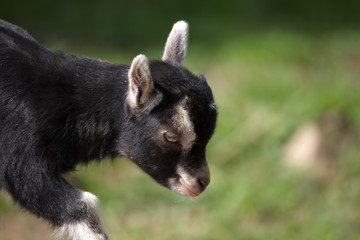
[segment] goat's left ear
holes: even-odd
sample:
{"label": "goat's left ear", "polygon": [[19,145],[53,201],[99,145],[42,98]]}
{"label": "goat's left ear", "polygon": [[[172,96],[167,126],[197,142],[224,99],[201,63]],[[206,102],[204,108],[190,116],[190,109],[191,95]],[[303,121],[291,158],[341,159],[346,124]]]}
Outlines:
{"label": "goat's left ear", "polygon": [[185,57],[187,48],[188,32],[188,24],[184,21],[177,21],[179,22],[175,23],[168,37],[165,47],[162,59],[164,61],[175,62],[181,65],[182,65]]}
{"label": "goat's left ear", "polygon": [[145,55],[139,55],[133,59],[131,66],[128,73],[129,87],[127,101],[131,108],[139,108],[145,105],[149,100],[154,86],[149,66],[149,63]]}

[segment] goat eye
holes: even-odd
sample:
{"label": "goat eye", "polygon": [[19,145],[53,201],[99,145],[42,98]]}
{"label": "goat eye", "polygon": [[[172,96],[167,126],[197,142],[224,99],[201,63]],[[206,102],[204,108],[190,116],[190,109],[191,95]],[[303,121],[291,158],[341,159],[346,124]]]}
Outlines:
{"label": "goat eye", "polygon": [[168,132],[164,132],[164,136],[165,140],[171,143],[177,143],[179,140],[177,136],[178,135],[173,134],[175,133]]}

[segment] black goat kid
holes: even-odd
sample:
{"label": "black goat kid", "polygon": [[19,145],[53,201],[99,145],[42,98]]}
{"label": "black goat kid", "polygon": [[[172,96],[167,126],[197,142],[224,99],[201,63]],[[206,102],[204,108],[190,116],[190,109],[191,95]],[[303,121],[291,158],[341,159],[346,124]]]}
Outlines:
{"label": "black goat kid", "polygon": [[187,47],[188,25],[185,21],[176,22],[167,40],[162,60],[150,61],[143,55],[136,56],[131,65],[112,63],[50,50],[42,46],[24,30],[14,25],[0,20],[0,188],[8,192],[15,201],[30,212],[50,222],[60,237],[77,240],[101,240],[108,239],[97,211],[97,198],[90,193],[81,191],[65,181],[60,174],[73,170],[78,163],[86,163],[94,159],[100,160],[105,156],[115,157],[124,156],[129,158],[160,184],[177,193],[187,196],[197,196],[205,189],[211,179],[205,156],[205,148],[214,130],[217,113],[211,90],[203,75],[195,76],[182,66]]}

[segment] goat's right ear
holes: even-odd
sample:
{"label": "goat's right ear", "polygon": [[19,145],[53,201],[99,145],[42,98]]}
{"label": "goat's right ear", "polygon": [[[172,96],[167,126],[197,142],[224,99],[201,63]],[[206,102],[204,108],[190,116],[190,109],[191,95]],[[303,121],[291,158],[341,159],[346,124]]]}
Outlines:
{"label": "goat's right ear", "polygon": [[138,109],[145,105],[150,99],[154,86],[149,66],[149,63],[145,55],[139,55],[134,58],[130,67],[128,74],[129,86],[128,91],[127,102],[129,106],[133,109]]}

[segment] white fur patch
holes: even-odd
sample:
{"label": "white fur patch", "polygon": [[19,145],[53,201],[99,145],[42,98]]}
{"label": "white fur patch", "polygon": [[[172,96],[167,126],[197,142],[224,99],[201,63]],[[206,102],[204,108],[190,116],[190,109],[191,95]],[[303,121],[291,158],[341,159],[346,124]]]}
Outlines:
{"label": "white fur patch", "polygon": [[73,240],[104,240],[106,239],[102,224],[100,218],[98,214],[98,200],[96,196],[88,192],[81,192],[81,200],[87,205],[94,216],[93,217],[97,219],[98,225],[97,227],[103,231],[103,233],[98,233],[94,232],[94,230],[90,228],[85,218],[83,221],[69,223],[65,224],[55,229],[55,236],[60,239]]}
{"label": "white fur patch", "polygon": [[183,167],[179,166],[177,166],[176,171],[176,172],[182,179],[186,185],[190,186],[197,185],[197,178],[194,176],[193,176],[186,171]]}
{"label": "white fur patch", "polygon": [[169,187],[171,191],[184,196],[187,196],[187,194],[181,186],[176,178],[169,178],[168,181]]}
{"label": "white fur patch", "polygon": [[58,238],[62,239],[71,240],[104,240],[106,239],[104,235],[98,233],[94,233],[92,229],[84,222],[79,222],[77,223],[73,223],[65,224],[55,230],[55,234]]}

